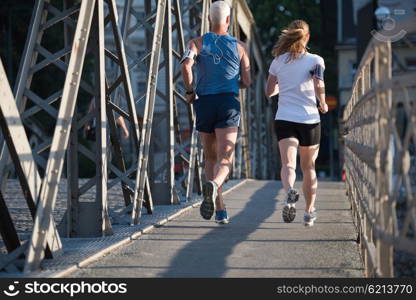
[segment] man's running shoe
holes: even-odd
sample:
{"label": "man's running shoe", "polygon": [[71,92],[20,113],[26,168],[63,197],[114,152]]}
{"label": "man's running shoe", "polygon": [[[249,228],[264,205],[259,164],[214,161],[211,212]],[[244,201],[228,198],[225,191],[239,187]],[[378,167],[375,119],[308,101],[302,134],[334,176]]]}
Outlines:
{"label": "man's running shoe", "polygon": [[314,222],[317,218],[317,213],[315,208],[311,213],[304,212],[304,225],[310,227],[314,225]]}
{"label": "man's running shoe", "polygon": [[226,210],[215,211],[215,222],[219,224],[228,224],[229,222],[228,215]]}
{"label": "man's running shoe", "polygon": [[200,213],[203,218],[207,220],[211,219],[212,215],[214,214],[215,208],[215,200],[217,196],[217,188],[218,190],[216,183],[212,181],[209,181],[204,184],[203,189],[203,201],[200,207]]}
{"label": "man's running shoe", "polygon": [[283,204],[282,215],[284,222],[288,223],[293,222],[294,218],[295,220],[296,212],[295,203],[298,201],[299,197],[299,193],[295,190],[291,188],[290,188],[286,196],[285,200]]}

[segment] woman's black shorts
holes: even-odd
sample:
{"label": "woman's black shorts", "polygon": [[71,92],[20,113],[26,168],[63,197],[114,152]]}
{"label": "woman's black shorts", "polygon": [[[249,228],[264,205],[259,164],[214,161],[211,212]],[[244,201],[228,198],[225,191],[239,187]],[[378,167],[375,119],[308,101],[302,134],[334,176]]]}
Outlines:
{"label": "woman's black shorts", "polygon": [[275,131],[279,142],[282,139],[293,137],[299,140],[299,146],[310,146],[320,144],[321,128],[320,123],[313,124],[309,124],[299,123],[281,120],[275,120]]}

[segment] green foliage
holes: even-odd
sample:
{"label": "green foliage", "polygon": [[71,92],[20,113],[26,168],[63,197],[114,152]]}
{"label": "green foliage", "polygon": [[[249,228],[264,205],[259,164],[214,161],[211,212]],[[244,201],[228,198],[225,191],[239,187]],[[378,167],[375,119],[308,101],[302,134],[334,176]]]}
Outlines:
{"label": "green foliage", "polygon": [[13,87],[20,60],[20,57],[24,47],[29,24],[33,7],[35,1],[23,0],[1,0],[0,11],[0,55],[10,83],[12,87]]}
{"label": "green foliage", "polygon": [[315,53],[323,57],[326,63],[326,70],[325,74],[326,79],[327,93],[337,95],[337,83],[336,54],[334,49],[323,49],[321,41],[325,38],[322,34],[321,12],[320,1],[314,0],[247,0],[255,19],[259,35],[262,42],[267,64],[274,58],[271,55],[271,49],[276,42],[282,30],[290,24],[293,20],[302,19],[310,25],[311,37],[308,45],[310,53]]}
{"label": "green foliage", "polygon": [[[300,19],[305,21],[309,24],[311,36],[309,43],[309,52],[317,54],[324,58],[326,67],[325,74],[326,95],[337,95],[337,76],[338,72],[337,67],[337,54],[335,50],[335,42],[334,37],[323,33],[329,31],[323,28],[323,17],[321,13],[326,12],[319,0],[247,0],[256,22],[257,30],[261,40],[266,64],[270,64],[273,58],[271,54],[271,50],[278,38],[282,30],[286,28],[293,20]],[[335,121],[329,122],[329,115],[335,112],[321,116],[322,125],[321,154],[317,160],[317,171],[325,171],[327,175],[330,173],[329,148],[329,141],[333,136],[330,132],[336,128]],[[324,21],[336,27],[336,23],[332,24],[327,20]],[[337,143],[336,139],[333,143]]]}
{"label": "green foliage", "polygon": [[319,53],[321,33],[320,30],[320,6],[318,2],[313,0],[247,0],[248,3],[253,13],[260,37],[263,43],[263,49],[271,62],[272,57],[270,53],[273,46],[279,37],[281,30],[285,28],[291,22],[296,19],[303,19],[309,24],[311,32],[311,38],[309,43],[310,51],[313,52]]}

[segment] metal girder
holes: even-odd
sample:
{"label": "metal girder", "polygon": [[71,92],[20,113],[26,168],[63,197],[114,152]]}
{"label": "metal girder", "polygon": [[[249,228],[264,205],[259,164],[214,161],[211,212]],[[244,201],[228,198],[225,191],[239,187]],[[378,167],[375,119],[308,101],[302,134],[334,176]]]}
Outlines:
{"label": "metal girder", "polygon": [[84,59],[87,47],[92,18],[94,12],[95,1],[82,1],[78,19],[77,26],[75,31],[71,57],[69,63],[60,106],[47,164],[39,197],[35,220],[28,251],[25,263],[24,272],[29,272],[34,271],[39,268],[43,256],[43,252],[46,245],[46,238],[47,230],[52,219],[52,213],[56,199],[58,184],[61,176],[66,147],[68,143],[71,124],[80,82]]}
{"label": "metal girder", "polygon": [[[95,81],[96,93],[94,98],[96,110],[97,110],[96,117],[96,175],[97,179],[96,194],[96,203],[97,209],[102,215],[98,217],[100,226],[98,232],[103,235],[111,235],[112,233],[111,223],[108,214],[107,183],[108,179],[107,158],[108,153],[107,144],[107,114],[106,109],[107,93],[105,63],[105,51],[104,28],[104,4],[103,0],[96,0],[95,14],[97,19],[94,23],[97,45],[93,51],[95,59]],[[110,15],[112,11],[112,2],[110,5]],[[135,124],[137,125],[137,120]]]}
{"label": "metal girder", "polygon": [[226,0],[232,8],[231,33],[246,44],[249,53],[253,85],[245,90],[240,90],[241,114],[241,123],[238,140],[236,147],[236,154],[233,169],[233,174],[234,178],[249,177],[261,179],[272,178],[276,178],[277,156],[277,149],[273,132],[273,121],[274,117],[271,102],[266,100],[264,92],[264,83],[266,80],[265,63],[262,58],[261,49],[261,44],[258,37],[253,17],[245,1],[241,0]]}
{"label": "metal girder", "polygon": [[[32,218],[36,218],[35,212],[38,202],[37,200],[41,185],[41,181],[23,125],[2,64],[0,59],[0,91],[2,99],[0,102],[0,124],[7,149],[10,154],[21,185]],[[5,203],[2,197],[2,236],[8,247],[9,254],[21,246],[17,236],[15,228]],[[46,226],[45,244],[46,256],[50,257],[62,254],[62,245],[53,220]]]}
{"label": "metal girder", "polygon": [[161,39],[162,49],[158,72],[160,76],[156,85],[155,104],[155,110],[152,119],[152,131],[153,133],[151,141],[150,148],[152,154],[149,158],[149,166],[153,195],[158,204],[169,204],[180,203],[178,192],[175,186],[175,128],[174,115],[176,106],[174,102],[173,63],[172,22],[172,14],[171,0],[166,1],[163,28],[163,33]]}
{"label": "metal girder", "polygon": [[[198,1],[185,1],[182,11],[183,27],[183,32],[184,42],[187,42],[196,37],[204,34],[209,31],[209,22],[208,17],[211,0],[200,0]],[[191,106],[188,111],[188,116],[190,124],[192,124],[192,133],[189,142],[191,146],[190,151],[190,161],[189,166],[191,167],[194,162],[195,168],[189,169],[187,181],[186,199],[187,201],[191,200],[193,189],[194,191],[193,184],[196,184],[195,189],[200,196],[202,193],[202,187],[204,174],[203,161],[204,154],[199,136],[196,130],[196,121],[195,114]],[[195,176],[195,180],[191,180],[193,176]]]}
{"label": "metal girder", "polygon": [[[23,55],[26,59],[22,60],[21,66],[19,70],[18,79],[16,86],[21,88],[15,89],[16,103],[20,113],[23,109],[21,108],[25,106],[25,98],[23,95],[26,86],[30,84],[32,77],[29,73],[30,68],[34,65],[37,58],[37,54],[34,50],[36,44],[40,42],[41,36],[37,35],[41,23],[45,22],[46,18],[46,13],[43,13],[46,1],[38,0],[35,4],[34,11],[32,15],[30,28],[29,29],[29,37],[26,42]],[[5,190],[8,175],[10,158],[9,157],[9,153],[5,143],[2,140],[0,147],[1,147],[0,158],[0,187]],[[29,81],[23,83],[18,81],[23,77]],[[33,56],[29,58],[28,53],[33,54]]]}
{"label": "metal girder", "polygon": [[[246,89],[241,89],[239,94],[241,110],[240,113],[241,114],[240,123],[236,147],[235,158],[233,169],[233,174],[235,178],[242,178],[243,171],[246,178],[251,178],[252,176],[250,159],[252,150],[249,146],[249,139],[250,135],[249,126],[248,111],[250,99],[247,98],[248,93]],[[241,40],[241,29],[238,18],[238,1],[234,0],[232,1],[228,1],[230,6],[232,7],[232,17],[230,27],[230,33],[234,36],[239,40]],[[250,35],[247,36],[248,41],[250,41]],[[255,125],[250,123],[251,126]]]}
{"label": "metal girder", "polygon": [[[167,5],[166,0],[159,0],[156,5],[156,16],[154,24],[155,24],[150,57],[147,85],[147,89],[144,112],[143,121],[142,137],[140,142],[138,162],[138,169],[136,179],[136,186],[133,201],[133,207],[131,224],[138,224],[141,214],[141,210],[144,199],[144,187],[147,167],[148,167],[150,143],[154,110],[158,76],[159,68],[159,62],[162,44],[163,27],[165,19],[166,5]],[[146,1],[148,5],[151,1]]]}
{"label": "metal girder", "polygon": [[0,190],[0,234],[3,240],[6,247],[8,253],[21,246],[20,241],[11,217],[4,199]]}
{"label": "metal girder", "polygon": [[[116,4],[114,0],[108,0],[109,5],[112,28],[114,35],[116,51],[117,51],[118,58],[116,57],[116,62],[119,67],[118,73],[122,80],[122,88],[118,91],[124,91],[124,93],[119,94],[120,99],[124,99],[128,112],[123,114],[123,117],[127,119],[133,128],[132,133],[132,137],[135,148],[136,149],[133,164],[137,165],[134,171],[128,173],[128,177],[132,177],[132,173],[138,171],[138,166],[137,159],[139,151],[140,141],[140,132],[143,128],[140,124],[131,84],[126,53],[124,45],[124,42],[117,17]],[[145,178],[145,203],[148,213],[153,213],[153,203],[148,176],[146,171]],[[131,197],[133,196],[135,187],[132,181],[128,180],[127,182],[123,182],[123,184],[128,184],[129,198],[125,197],[126,205],[132,205]],[[118,162],[119,168],[122,172],[126,172],[125,167],[122,166],[124,162],[123,161],[119,154],[122,153],[122,148],[119,147],[120,150],[114,149],[115,156]],[[113,114],[121,111],[114,101],[111,101],[110,93],[108,90],[108,107],[113,110]],[[114,139],[114,146],[117,147],[116,143],[121,144]],[[123,159],[126,160],[127,156]],[[113,125],[113,130],[115,129]]]}
{"label": "metal girder", "polygon": [[[128,108],[124,115],[133,129],[132,136],[138,146],[139,133],[137,116],[130,86],[130,80],[125,63],[124,47],[118,25],[116,8],[114,1],[108,1],[109,12],[107,17],[104,16],[104,1],[97,0],[96,4],[85,1],[81,2],[75,32],[70,31],[74,28],[67,24],[75,24],[72,19],[67,19],[77,10],[77,6],[63,10],[67,13],[60,13],[49,4],[44,8],[55,13],[65,25],[65,31],[66,43],[64,51],[58,51],[59,55],[47,55],[48,50],[43,50],[42,55],[67,73],[62,93],[54,136],[50,145],[44,148],[50,150],[39,200],[42,204],[38,206],[35,222],[35,226],[32,235],[25,266],[25,272],[30,272],[38,267],[43,256],[40,250],[44,247],[45,226],[51,222],[51,215],[56,199],[57,190],[70,134],[71,138],[68,154],[68,207],[63,225],[68,236],[84,236],[108,234],[112,233],[110,220],[108,215],[107,192],[108,186],[114,185],[108,181],[108,167],[116,176],[115,181],[121,182],[126,205],[130,205],[129,198],[133,195],[134,184],[129,177],[135,172],[135,168],[125,168],[122,152],[115,151],[115,166],[110,161],[107,169],[109,136],[116,148],[119,138],[114,129],[114,121],[109,135],[107,133],[107,116],[113,114],[114,119],[114,110],[106,110],[110,107],[113,108],[110,89],[122,83]],[[95,109],[79,120],[74,118],[78,88],[81,86],[94,97]],[[78,187],[78,152],[95,162],[96,170],[96,177],[90,180],[84,186]],[[78,135],[86,123],[94,119],[97,125],[95,145],[99,151],[92,151],[81,145],[78,140]],[[81,78],[84,58],[89,52],[93,55],[95,68],[94,73],[95,82],[93,87]],[[105,56],[109,56],[120,68],[120,76],[108,87],[106,81]],[[116,55],[105,48],[104,30],[106,23],[111,23],[116,49]],[[81,195],[96,185],[96,194],[94,202],[79,202]],[[61,57],[64,53],[72,55],[70,59],[55,61],[57,57]],[[34,53],[26,53],[25,62],[30,65],[30,57],[34,57]],[[52,18],[46,24],[40,27],[45,29],[50,25]],[[25,92],[30,95],[30,82]],[[65,50],[70,47],[73,35],[72,51]],[[35,45],[33,51],[39,51],[40,47]],[[19,80],[23,85],[29,78]],[[38,111],[46,110],[44,103]],[[152,207],[150,202],[148,207],[150,212]],[[34,13],[44,14],[43,10]],[[41,32],[34,32],[38,37]]]}
{"label": "metal girder", "polygon": [[[126,56],[117,17],[116,5],[114,1],[108,0],[108,14],[103,20],[108,24],[114,43],[114,50],[105,46],[104,39],[95,38],[98,42],[99,48],[116,66],[107,73],[104,64],[96,59],[96,66],[103,66],[96,70],[96,86],[103,85],[104,90],[95,96],[95,108],[92,115],[86,116],[73,126],[75,130],[75,140],[78,136],[77,131],[82,128],[87,121],[95,117],[96,123],[104,126],[98,132],[95,146],[99,149],[106,149],[106,160],[97,156],[100,150],[95,153],[84,146],[75,143],[75,147],[80,148],[72,153],[78,152],[96,163],[96,178],[88,182],[78,189],[78,179],[77,170],[68,176],[73,182],[68,186],[71,202],[68,202],[68,211],[66,220],[66,231],[69,236],[86,236],[106,234],[111,234],[111,225],[108,218],[107,193],[98,189],[106,190],[111,188],[118,183],[121,184],[126,212],[131,211],[131,198],[134,193],[135,184],[132,177],[137,170],[137,159],[129,162],[129,155],[123,148],[118,132],[116,122],[117,115],[125,119],[130,128],[130,139],[138,150],[140,135],[139,130],[140,126],[132,93],[130,80],[126,63]],[[80,196],[96,184],[97,186],[96,203],[80,201]],[[149,184],[146,177],[146,206],[150,214],[153,209],[152,199],[149,189]],[[108,161],[108,170],[113,178],[107,178],[103,179],[100,173],[107,170],[107,159]],[[99,122],[99,120],[108,120],[109,135],[100,132],[106,131],[107,122]],[[97,102],[101,93],[104,93],[105,102]],[[117,75],[110,83],[110,74],[106,75],[111,71]],[[100,28],[104,29],[106,25],[102,24],[95,28],[96,33]],[[111,141],[111,146],[106,147],[98,146]],[[123,97],[117,102],[117,92]],[[76,162],[77,156],[69,161]],[[91,48],[99,49],[93,43]],[[91,218],[95,218],[96,222],[92,223]],[[96,51],[95,58],[100,57]],[[101,216],[96,214],[101,211]],[[72,166],[79,164],[74,162]],[[100,155],[104,155],[103,150]],[[103,186],[106,181],[106,187]]]}
{"label": "metal girder", "polygon": [[[76,108],[74,112],[67,157],[68,199],[67,204],[68,208],[60,228],[68,236],[100,235],[104,233],[111,234],[111,225],[108,220],[106,189],[110,188],[117,183],[121,183],[126,207],[131,205],[131,198],[134,193],[135,184],[132,178],[138,167],[126,165],[126,155],[120,149],[119,135],[114,127],[110,132],[114,161],[109,161],[108,166],[112,178],[108,180],[105,156],[95,155],[99,152],[104,155],[103,149],[109,148],[106,124],[98,128],[96,145],[98,152],[83,146],[79,136],[80,132],[88,122],[100,119],[106,121],[108,115],[115,117],[123,111],[122,115],[133,129],[130,134],[138,150],[140,131],[134,101],[132,97],[123,44],[117,19],[116,7],[114,1],[107,1],[109,10],[106,18],[102,20],[101,25],[92,27],[91,32],[94,42],[89,41],[86,53],[96,57],[95,66],[102,65],[104,54],[115,62],[116,66],[120,69],[118,78],[107,88],[103,76],[104,66],[94,71],[96,80],[95,87],[83,77],[80,82],[80,87],[94,99],[105,99],[105,105],[94,105],[98,108],[79,119]],[[72,17],[77,17],[80,10],[80,4],[72,4],[66,0],[62,10],[57,9],[48,1],[37,1],[32,18],[30,33],[28,37],[16,86],[17,103],[24,123],[28,125],[33,123],[37,113],[46,112],[53,118],[57,118],[58,112],[54,105],[60,101],[64,91],[55,91],[48,97],[37,95],[31,81],[36,77],[38,72],[52,65],[59,70],[69,74],[68,69],[69,57],[71,53],[73,37],[76,23]],[[64,25],[64,32],[65,44],[64,48],[52,53],[42,45],[44,32],[50,28],[60,24]],[[79,186],[78,174],[79,154],[95,163],[96,169],[96,178],[89,180],[86,184]],[[44,171],[47,163],[46,156],[51,146],[52,138],[44,132],[39,143],[33,151],[37,166]],[[113,91],[120,85],[126,94],[124,98],[127,109],[121,111],[110,98],[115,98],[109,90]],[[103,36],[104,26],[109,23],[111,27],[116,49],[113,53],[104,47],[104,40]],[[95,186],[97,191],[95,204],[79,201],[83,195]],[[150,214],[153,208],[148,179],[146,177],[146,206]],[[100,55],[94,55],[96,45],[100,45]],[[8,156],[7,152],[2,154],[2,163]],[[27,107],[28,100],[34,105]],[[98,36],[100,30],[102,36],[99,40]],[[84,226],[86,221],[91,226]],[[45,131],[39,128],[39,132]],[[7,175],[2,178],[7,179]]]}
{"label": "metal girder", "polygon": [[[182,9],[179,1],[144,1],[144,17],[138,18],[140,14],[137,7],[138,1],[125,1],[123,24],[123,32],[129,55],[131,76],[137,78],[136,73],[143,72],[148,76],[145,94],[141,90],[137,91],[136,100],[139,106],[144,99],[143,148],[140,148],[139,160],[145,173],[148,164],[153,199],[157,199],[157,204],[171,204],[186,200],[192,200],[194,192],[194,183],[197,182],[197,192],[201,191],[201,175],[198,156],[199,150],[195,125],[195,116],[191,105],[185,103],[184,90],[179,65],[179,60],[183,54],[185,46],[185,33],[189,34],[196,28],[190,28],[190,24],[196,23],[201,29],[207,21],[201,22],[195,22],[195,18],[200,18],[200,12],[207,13],[207,1],[185,1],[189,6]],[[140,218],[142,185],[139,171],[137,183],[138,202],[134,208],[132,216],[132,223],[136,224]],[[140,33],[143,34],[149,52],[139,53],[132,51],[136,36]],[[184,18],[181,12],[189,12],[189,19]],[[166,12],[161,12],[162,5]],[[185,129],[189,136],[184,136]],[[175,164],[177,171],[175,175]]]}
{"label": "metal girder", "polygon": [[[201,182],[201,177],[196,178],[194,177],[200,175],[194,171],[198,168],[197,154],[198,150],[196,124],[195,114],[192,105],[185,102],[184,92],[179,61],[183,55],[185,47],[184,26],[181,6],[178,0],[172,0],[173,4],[166,20],[165,27],[165,43],[164,51],[165,57],[169,59],[170,63],[168,65],[171,71],[169,72],[172,79],[170,88],[167,91],[171,100],[174,115],[172,115],[174,126],[174,137],[173,141],[174,157],[173,164],[176,161],[179,168],[178,174],[172,174],[178,178],[175,179],[175,192],[179,193],[178,198],[188,201],[192,200],[194,192],[194,181]],[[188,137],[182,135],[185,132],[189,132]],[[172,40],[175,36],[175,41]]]}

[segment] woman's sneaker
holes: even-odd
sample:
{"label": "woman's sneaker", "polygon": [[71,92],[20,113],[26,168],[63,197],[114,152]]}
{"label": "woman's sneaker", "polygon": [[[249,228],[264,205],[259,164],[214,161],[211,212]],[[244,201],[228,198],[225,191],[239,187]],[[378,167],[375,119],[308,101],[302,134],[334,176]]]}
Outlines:
{"label": "woman's sneaker", "polygon": [[299,193],[295,190],[290,188],[286,196],[285,200],[283,204],[282,215],[284,222],[288,223],[293,222],[296,216],[296,212],[295,203],[298,201],[299,197]]}
{"label": "woman's sneaker", "polygon": [[228,224],[229,222],[228,215],[226,210],[215,211],[215,222],[219,224]]}
{"label": "woman's sneaker", "polygon": [[314,222],[317,218],[317,213],[315,208],[311,213],[304,212],[304,225],[310,227],[314,225]]}
{"label": "woman's sneaker", "polygon": [[212,181],[209,181],[204,184],[203,189],[203,201],[200,207],[200,213],[203,218],[207,220],[211,219],[212,215],[214,214],[215,208],[215,200],[217,196],[217,188],[218,190],[216,183]]}

